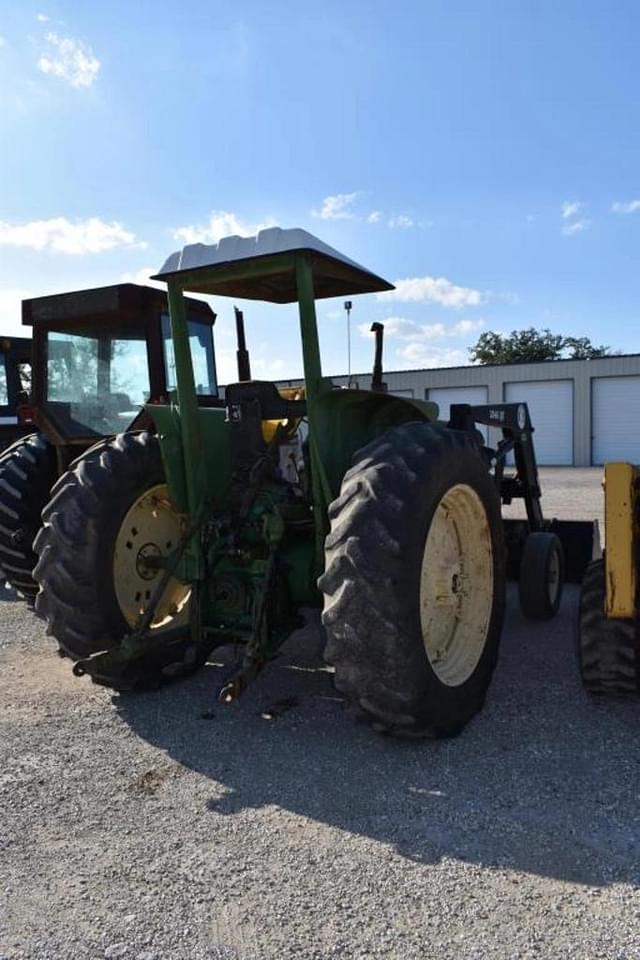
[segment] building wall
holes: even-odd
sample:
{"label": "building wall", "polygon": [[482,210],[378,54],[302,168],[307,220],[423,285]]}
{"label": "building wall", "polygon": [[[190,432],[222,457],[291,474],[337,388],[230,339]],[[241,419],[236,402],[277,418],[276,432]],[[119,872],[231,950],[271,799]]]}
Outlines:
{"label": "building wall", "polygon": [[[476,365],[467,367],[384,372],[384,378],[389,391],[424,399],[428,388],[443,387],[484,386],[488,387],[488,402],[503,402],[505,398],[505,384],[509,382],[569,379],[573,381],[573,441],[575,466],[589,466],[592,461],[592,378],[612,376],[640,376],[640,355],[608,356],[591,360],[566,360],[493,366]],[[369,387],[370,373],[352,375],[352,382],[365,390]],[[331,377],[336,385],[346,386],[348,379],[344,376]],[[301,380],[281,381],[281,385],[300,384]],[[630,430],[639,430],[637,424],[630,424]],[[495,436],[489,440],[495,442]]]}

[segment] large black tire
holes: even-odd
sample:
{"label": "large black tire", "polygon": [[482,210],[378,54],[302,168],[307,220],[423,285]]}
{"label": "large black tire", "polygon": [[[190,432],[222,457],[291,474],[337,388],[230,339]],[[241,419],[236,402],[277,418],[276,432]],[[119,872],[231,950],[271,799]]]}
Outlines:
{"label": "large black tire", "polygon": [[523,615],[528,619],[544,621],[552,619],[557,614],[562,596],[565,564],[562,544],[555,534],[545,531],[538,531],[531,534],[526,538],[519,573],[519,600]]}
{"label": "large black tire", "polygon": [[[36,611],[47,623],[48,632],[56,638],[64,654],[77,661],[116,645],[131,629],[119,605],[114,580],[114,553],[117,535],[128,511],[137,498],[156,485],[165,482],[157,436],[143,432],[124,434],[98,443],[77,460],[55,485],[50,502],[43,512],[43,526],[34,544],[38,559],[35,576],[40,588],[36,600]],[[193,650],[189,639],[182,639],[168,647],[160,645],[158,651],[126,664],[106,670],[98,665],[89,670],[94,681],[121,690],[154,688],[174,676],[190,672],[206,660],[206,652]]]}
{"label": "large black tire", "polygon": [[[355,455],[352,468],[345,474],[339,498],[329,508],[331,527],[325,543],[326,567],[318,585],[324,594],[323,622],[327,635],[325,659],[335,667],[335,686],[366,713],[382,731],[413,736],[456,736],[482,707],[497,659],[505,605],[505,548],[499,496],[474,438],[464,433],[417,422],[392,428]],[[456,683],[444,682],[427,653],[421,618],[421,573],[427,538],[437,509],[458,485],[471,490],[485,525],[486,563],[490,575],[478,648],[481,652],[470,674]],[[474,575],[468,567],[463,576],[472,582]]]}
{"label": "large black tire", "polygon": [[0,454],[0,565],[8,583],[30,603],[34,601],[38,588],[33,578],[33,571],[37,561],[33,548],[33,542],[42,524],[41,513],[49,499],[51,489],[57,479],[56,455],[55,448],[41,435],[34,433],[18,440]]}
{"label": "large black tire", "polygon": [[581,586],[578,626],[577,646],[578,662],[583,685],[590,693],[633,695],[640,693],[640,637],[637,623],[630,619],[608,619],[605,614],[605,559],[598,559],[588,566]]}

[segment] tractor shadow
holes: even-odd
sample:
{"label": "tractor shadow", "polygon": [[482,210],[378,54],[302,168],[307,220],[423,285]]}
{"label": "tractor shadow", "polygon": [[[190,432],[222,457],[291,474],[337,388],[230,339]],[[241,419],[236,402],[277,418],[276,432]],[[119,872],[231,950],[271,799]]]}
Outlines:
{"label": "tractor shadow", "polygon": [[321,661],[321,632],[314,622],[289,641],[280,656],[234,706],[224,707],[215,703],[215,693],[229,665],[210,665],[194,678],[154,694],[114,696],[118,713],[136,734],[216,784],[202,816],[230,816],[248,809],[275,806],[341,830],[379,840],[418,864],[432,864],[448,858],[596,886],[620,882],[640,884],[640,807],[637,800],[640,765],[640,702],[592,701],[581,691],[574,659],[572,631],[578,590],[568,587],[561,612],[551,624],[529,624],[518,614],[516,594],[511,594],[500,662],[485,710],[457,739],[446,741],[403,741],[382,737],[352,719]]}

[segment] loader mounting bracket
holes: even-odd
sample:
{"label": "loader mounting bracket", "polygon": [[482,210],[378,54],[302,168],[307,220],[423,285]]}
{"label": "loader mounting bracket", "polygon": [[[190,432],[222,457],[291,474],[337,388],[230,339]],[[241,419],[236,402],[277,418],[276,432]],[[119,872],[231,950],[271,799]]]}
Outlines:
{"label": "loader mounting bracket", "polygon": [[[543,512],[539,479],[533,439],[534,428],[531,422],[527,404],[518,402],[481,405],[455,404],[451,406],[449,428],[475,432],[477,423],[499,429],[503,435],[496,448],[484,447],[503,505],[509,505],[516,499],[523,499],[526,508],[527,520],[505,519],[504,524],[508,550],[508,571],[511,578],[518,579],[522,551],[527,535],[540,531],[548,531],[556,534],[562,543],[565,560],[565,576],[568,581],[580,583],[589,562],[600,553],[600,542],[597,521],[546,520]],[[515,473],[505,473],[506,460],[509,453],[514,453]]]}

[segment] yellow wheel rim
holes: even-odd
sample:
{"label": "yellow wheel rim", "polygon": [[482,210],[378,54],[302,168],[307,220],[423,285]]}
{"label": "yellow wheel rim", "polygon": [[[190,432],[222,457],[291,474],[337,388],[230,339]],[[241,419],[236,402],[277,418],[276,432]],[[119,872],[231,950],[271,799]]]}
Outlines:
{"label": "yellow wheel rim", "polygon": [[420,593],[420,617],[424,646],[431,666],[442,683],[452,687],[459,686],[469,679],[479,662],[485,647],[493,603],[493,553],[491,533],[485,509],[476,492],[468,485],[458,484],[447,491],[438,504],[427,536],[421,570]]}
{"label": "yellow wheel rim", "polygon": [[[124,518],[117,536],[113,561],[113,575],[116,597],[121,611],[128,625],[133,627],[150,601],[163,574],[163,569],[155,560],[168,557],[177,547],[183,531],[183,522],[170,501],[166,484],[160,484],[151,488],[136,499]],[[192,592],[189,586],[172,577],[167,584],[151,624],[152,629],[179,626],[188,619],[188,603]]]}

